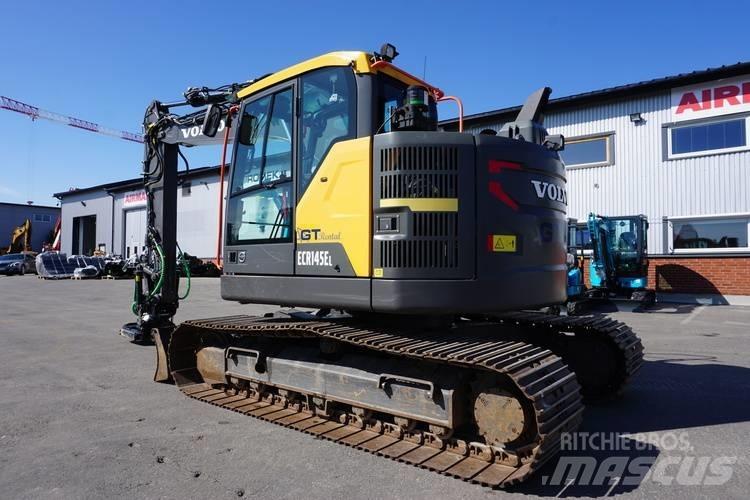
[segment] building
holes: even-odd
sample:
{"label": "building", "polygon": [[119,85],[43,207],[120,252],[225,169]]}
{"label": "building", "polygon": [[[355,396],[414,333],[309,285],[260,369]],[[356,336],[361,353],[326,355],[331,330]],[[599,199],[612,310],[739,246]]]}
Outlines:
{"label": "building", "polygon": [[[549,134],[564,134],[566,145],[561,154],[566,164],[569,217],[585,221],[590,212],[611,216],[645,214],[649,221],[650,284],[662,292],[720,295],[726,300],[738,295],[750,295],[750,118],[750,62],[732,65],[631,84],[549,100],[544,121]],[[499,131],[503,124],[514,119],[520,107],[512,107],[464,117],[464,131],[474,133],[489,130]],[[445,130],[458,130],[457,119],[440,123]]]}
{"label": "building", "polygon": [[31,222],[31,247],[33,251],[41,252],[44,243],[51,243],[54,238],[53,230],[61,212],[59,207],[28,204],[21,204],[0,202],[0,250],[7,250],[10,244],[14,229],[24,224],[27,219]]}
{"label": "building", "polygon": [[[128,180],[67,191],[54,194],[61,202],[61,251],[70,254],[89,255],[98,250],[127,257],[141,253],[146,231],[146,197],[141,177]],[[212,258],[216,255],[219,185],[219,166],[194,169],[180,173],[180,193],[178,197],[178,241],[183,251],[201,258]]]}
{"label": "building", "polygon": [[[551,100],[546,110],[545,124],[550,134],[563,134],[567,141],[561,154],[567,166],[567,192],[569,216],[584,221],[590,212],[611,216],[645,214],[649,221],[650,285],[663,293],[705,294],[721,301],[750,302],[750,131],[750,62],[732,65],[599,90]],[[62,250],[68,253],[88,253],[99,248],[126,256],[139,251],[145,235],[145,198],[138,178],[126,181],[56,194],[62,203]],[[203,258],[215,256],[218,212],[218,167],[210,167],[183,173],[182,195],[178,197],[178,238],[184,251]],[[465,117],[465,132],[499,131],[504,123],[513,120],[521,107],[512,107]],[[457,119],[440,122],[444,130],[457,130]]]}

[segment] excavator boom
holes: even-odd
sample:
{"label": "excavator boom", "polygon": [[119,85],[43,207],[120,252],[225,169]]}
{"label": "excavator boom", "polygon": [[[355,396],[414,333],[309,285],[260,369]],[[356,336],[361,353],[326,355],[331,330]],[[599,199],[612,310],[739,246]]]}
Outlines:
{"label": "excavator boom", "polygon": [[14,229],[11,235],[11,241],[5,253],[26,252],[32,250],[31,245],[31,235],[32,227],[30,219],[26,219],[24,223]]}

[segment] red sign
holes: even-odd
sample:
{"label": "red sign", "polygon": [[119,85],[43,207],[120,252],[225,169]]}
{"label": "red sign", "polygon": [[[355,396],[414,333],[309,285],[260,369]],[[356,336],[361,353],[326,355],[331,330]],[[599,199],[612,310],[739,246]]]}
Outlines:
{"label": "red sign", "polygon": [[674,120],[684,120],[750,111],[750,76],[739,78],[715,81],[695,86],[672,89],[672,112]]}
{"label": "red sign", "polygon": [[138,206],[145,206],[147,198],[145,191],[138,191],[136,192],[130,192],[125,194],[123,200],[123,208],[130,208]]}

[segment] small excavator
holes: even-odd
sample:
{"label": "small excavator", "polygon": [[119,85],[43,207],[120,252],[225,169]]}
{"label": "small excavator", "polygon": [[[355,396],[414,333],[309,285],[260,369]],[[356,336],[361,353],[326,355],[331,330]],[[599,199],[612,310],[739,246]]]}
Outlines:
{"label": "small excavator", "polygon": [[[157,352],[156,382],[172,383],[191,398],[395,460],[490,487],[503,487],[524,481],[559,451],[562,436],[580,427],[585,400],[606,399],[619,393],[642,364],[644,350],[638,337],[623,323],[603,317],[559,317],[528,311],[566,301],[566,174],[558,153],[565,139],[548,134],[541,123],[550,88],[533,92],[517,116],[495,136],[438,131],[437,104],[449,98],[442,91],[392,64],[397,50],[387,43],[379,52],[333,52],[251,81],[217,88],[190,88],[180,102],[152,102],[145,114],[145,155],[142,174],[147,195],[147,248],[137,268],[133,311],[138,319],[120,330],[134,341],[154,340]],[[224,300],[283,306],[279,312],[262,316],[240,315],[174,322],[180,297],[178,268],[186,264],[176,238],[179,147],[222,142],[232,148],[223,232],[221,295]],[[199,108],[179,115],[178,107]]]}
{"label": "small excavator", "polygon": [[569,219],[568,253],[569,257],[567,311],[569,315],[581,314],[592,300],[613,300],[622,299],[639,303],[640,307],[649,307],[655,303],[656,295],[655,290],[648,288],[648,271],[647,242],[648,221],[645,215],[608,217],[592,213],[588,216],[586,227],[590,235],[592,250],[589,260],[589,269],[588,276],[590,287],[586,287],[584,271],[584,249],[579,237],[577,220]]}

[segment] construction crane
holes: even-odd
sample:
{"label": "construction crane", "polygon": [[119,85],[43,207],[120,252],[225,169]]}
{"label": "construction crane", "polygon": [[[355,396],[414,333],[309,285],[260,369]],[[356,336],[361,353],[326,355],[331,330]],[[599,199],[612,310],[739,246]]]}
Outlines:
{"label": "construction crane", "polygon": [[41,118],[47,120],[92,132],[106,135],[137,143],[143,143],[143,135],[125,131],[121,131],[102,126],[96,123],[42,109],[5,96],[0,96],[0,108],[19,113],[28,116],[33,120]]}
{"label": "construction crane", "polygon": [[[0,108],[19,113],[29,117],[34,121],[39,118],[88,131],[122,139],[128,141],[138,143],[143,143],[143,135],[125,131],[120,131],[102,126],[96,123],[42,109],[5,96],[0,96]],[[60,221],[59,217],[54,230],[55,236],[51,249],[59,250],[60,246]]]}
{"label": "construction crane", "polygon": [[[143,143],[143,135],[130,132],[117,130],[102,126],[96,123],[50,111],[4,96],[0,96],[0,108],[19,113],[27,116],[34,120],[39,118],[81,129],[141,144]],[[191,145],[220,144],[221,142],[200,135],[200,125],[204,116],[200,112],[188,117],[183,117],[180,127],[175,127],[173,131],[176,137],[191,138]],[[199,96],[203,93],[204,89],[189,88],[185,95]],[[52,248],[59,250],[59,223],[55,231],[56,237]],[[219,194],[219,213],[223,214],[223,189]],[[218,245],[216,263],[220,266],[220,245]],[[232,141],[228,138],[224,143],[224,153],[226,154],[227,143]],[[221,232],[219,232],[219,242],[221,238]],[[222,120],[222,130],[224,125]],[[222,224],[220,219],[219,226]]]}

